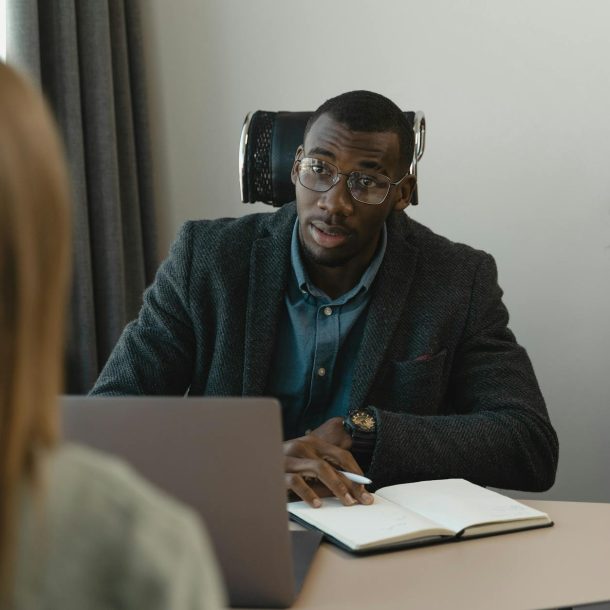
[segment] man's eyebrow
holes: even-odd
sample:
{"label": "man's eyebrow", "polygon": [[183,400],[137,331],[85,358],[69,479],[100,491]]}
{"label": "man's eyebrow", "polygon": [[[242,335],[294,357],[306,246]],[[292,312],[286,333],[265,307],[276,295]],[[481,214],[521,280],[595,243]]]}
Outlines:
{"label": "man's eyebrow", "polygon": [[372,161],[363,160],[359,162],[359,166],[366,169],[370,169],[380,171],[378,172],[384,173],[385,171],[385,167],[380,164],[376,161],[370,160]]}
{"label": "man's eyebrow", "polygon": [[328,150],[321,147],[314,147],[314,148],[310,150],[307,152],[307,156],[316,155],[320,155],[330,157],[335,160],[335,156],[334,153]]}
{"label": "man's eyebrow", "polygon": [[[372,160],[363,160],[359,162],[359,166],[364,169],[375,170],[380,173],[386,174],[385,167],[376,161]],[[307,152],[305,156],[319,155],[328,157],[334,160],[336,159],[335,154],[331,151],[319,146],[317,146]]]}

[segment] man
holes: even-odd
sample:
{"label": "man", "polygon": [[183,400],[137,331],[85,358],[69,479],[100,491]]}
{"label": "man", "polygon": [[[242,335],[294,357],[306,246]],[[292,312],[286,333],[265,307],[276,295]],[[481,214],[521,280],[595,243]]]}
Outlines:
{"label": "man", "polygon": [[290,492],[319,507],[321,495],[335,494],[346,505],[373,501],[363,486],[349,480],[338,471],[366,472],[375,487],[423,479],[461,477],[483,485],[526,490],[545,490],[553,484],[559,446],[527,354],[511,334],[493,259],[488,254],[440,237],[404,214],[416,181],[409,173],[414,135],[399,107],[379,94],[355,90],[327,101],[311,117],[292,169],[297,201],[271,214],[253,214],[241,218],[186,223],[147,293],[138,319],[127,326],[92,392],[96,394],[272,395],[279,398],[283,406],[286,483]]}

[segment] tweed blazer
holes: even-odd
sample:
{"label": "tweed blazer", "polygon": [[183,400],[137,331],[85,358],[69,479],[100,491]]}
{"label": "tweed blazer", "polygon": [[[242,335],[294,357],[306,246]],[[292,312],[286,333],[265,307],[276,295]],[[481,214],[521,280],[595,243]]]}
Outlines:
{"label": "tweed blazer", "polygon": [[[386,253],[374,283],[362,340],[356,359],[348,408],[370,405],[376,407],[378,423],[377,442],[368,473],[377,486],[433,478],[461,477],[480,484],[512,489],[545,490],[553,484],[558,460],[558,442],[528,356],[507,326],[508,318],[492,256],[437,235],[402,212],[392,212],[387,221],[388,237]],[[139,317],[127,325],[91,393],[99,395],[216,395],[264,395],[268,382],[279,317],[289,276],[291,231],[297,216],[294,201],[274,213],[254,214],[235,219],[186,222],[145,295]]]}

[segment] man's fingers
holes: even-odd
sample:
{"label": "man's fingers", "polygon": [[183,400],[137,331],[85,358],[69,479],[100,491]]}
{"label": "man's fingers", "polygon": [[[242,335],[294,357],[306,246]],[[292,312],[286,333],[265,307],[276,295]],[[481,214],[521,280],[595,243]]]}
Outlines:
{"label": "man's fingers", "polygon": [[[287,457],[284,461],[288,487],[294,491],[300,497],[309,502],[312,496],[304,497],[301,492],[309,493],[304,489],[303,484],[311,489],[305,479],[309,477],[316,479],[346,506],[350,506],[358,502],[355,496],[361,497],[360,486],[346,479],[324,460],[317,458],[312,459]],[[290,474],[299,476],[289,479]],[[296,488],[291,486],[294,482]]]}
{"label": "man's fingers", "polygon": [[349,480],[336,470],[343,470],[362,475],[362,470],[350,452],[328,443],[318,438],[309,436],[284,442],[285,466],[287,487],[312,506],[318,505],[319,497],[306,481],[307,477],[316,479],[346,506],[353,505],[357,503],[368,504],[372,503],[373,499],[363,486]]}
{"label": "man's fingers", "polygon": [[301,475],[291,473],[287,473],[285,476],[287,489],[289,489],[302,499],[315,508],[319,508],[321,505],[321,500],[311,487],[307,484]]}
{"label": "man's fingers", "polygon": [[346,506],[350,506],[357,503],[362,495],[363,491],[362,486],[351,481],[342,475],[325,460],[316,459],[310,460],[300,460],[298,466],[303,476],[310,476],[315,472],[315,478]]}
{"label": "man's fingers", "polygon": [[358,474],[363,474],[361,469],[350,451],[341,448],[329,443],[322,439],[312,435],[308,435],[284,443],[284,455],[303,458],[322,458],[331,463],[337,468]]}
{"label": "man's fingers", "polygon": [[344,505],[349,506],[356,504],[358,501],[355,496],[357,493],[357,485],[347,479],[342,475],[326,461],[321,460],[319,464],[319,473],[318,478]]}
{"label": "man's fingers", "polygon": [[348,479],[343,475],[341,473],[337,473],[339,477],[343,480],[346,486],[349,490],[350,495],[355,499],[357,503],[366,504],[372,504],[374,500],[373,496],[365,489],[364,485],[356,483]]}
{"label": "man's fingers", "polygon": [[301,458],[289,456],[285,456],[285,471],[287,474],[292,473],[298,474],[303,477],[318,478],[317,458]]}
{"label": "man's fingers", "polygon": [[[321,505],[320,499],[325,497],[334,496],[333,492],[321,482],[316,479],[291,473],[286,474],[286,485],[292,492],[315,508]],[[351,491],[352,497],[362,504],[368,505],[374,503],[374,497],[361,485],[355,485]]]}
{"label": "man's fingers", "polygon": [[362,504],[368,505],[374,503],[374,498],[371,493],[366,490],[363,485],[355,484],[356,488],[353,492],[355,498]]}
{"label": "man's fingers", "polygon": [[324,446],[318,448],[319,454],[328,462],[329,462],[338,469],[362,475],[364,473],[350,451],[348,451],[335,446],[324,443]]}

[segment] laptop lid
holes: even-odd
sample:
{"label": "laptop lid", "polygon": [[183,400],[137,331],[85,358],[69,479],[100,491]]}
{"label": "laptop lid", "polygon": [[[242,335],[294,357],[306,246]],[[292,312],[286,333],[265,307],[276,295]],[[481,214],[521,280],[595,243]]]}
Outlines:
{"label": "laptop lid", "polygon": [[194,508],[202,516],[214,545],[225,580],[232,606],[287,607],[294,601],[295,587],[284,480],[280,407],[276,399],[262,398],[83,397],[64,397],[62,407],[63,435],[65,440],[81,443],[122,457],[143,476],[166,492]]}

